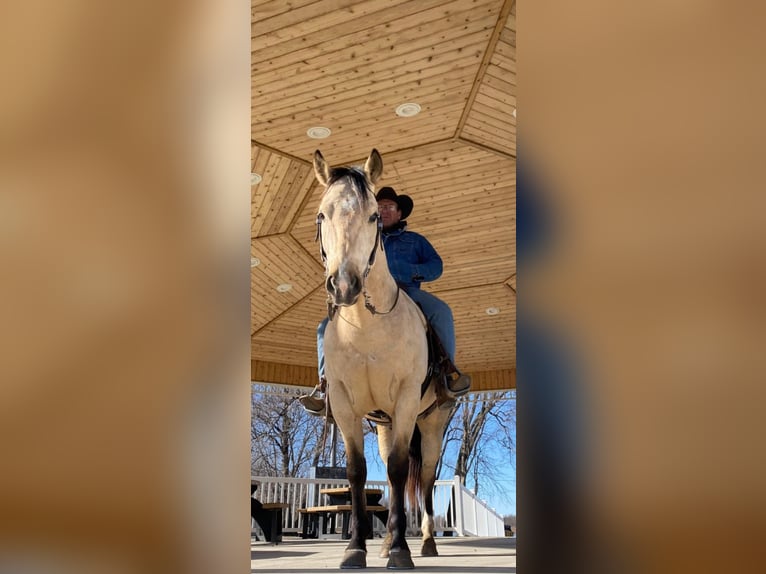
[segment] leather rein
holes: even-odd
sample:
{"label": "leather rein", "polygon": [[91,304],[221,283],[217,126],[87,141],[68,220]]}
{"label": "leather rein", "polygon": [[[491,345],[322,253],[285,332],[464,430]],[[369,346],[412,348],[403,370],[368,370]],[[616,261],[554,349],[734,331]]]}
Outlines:
{"label": "leather rein", "polygon": [[[388,311],[378,311],[371,301],[366,289],[366,280],[371,268],[375,263],[378,246],[383,250],[382,233],[382,220],[378,212],[374,216],[377,229],[375,238],[375,242],[369,256],[366,268],[363,275],[363,285],[362,290],[365,302],[365,306],[373,316],[377,314],[383,315],[391,313],[397,305],[399,298],[400,288],[398,284],[394,303]],[[322,221],[324,220],[324,214],[320,213],[316,219],[316,224],[317,228],[315,240],[319,242],[320,254],[325,270],[325,275],[327,275],[327,257],[323,246],[321,230]],[[328,309],[328,316],[331,321],[339,307],[332,303],[332,298],[328,295],[327,305]]]}

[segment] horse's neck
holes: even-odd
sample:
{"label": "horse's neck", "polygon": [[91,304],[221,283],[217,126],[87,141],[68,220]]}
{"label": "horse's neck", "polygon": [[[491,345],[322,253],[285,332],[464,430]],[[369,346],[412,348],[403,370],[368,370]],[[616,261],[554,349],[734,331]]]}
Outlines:
{"label": "horse's neck", "polygon": [[386,253],[382,246],[382,239],[381,245],[378,249],[375,264],[371,267],[368,279],[368,290],[371,295],[374,288],[375,293],[383,297],[387,297],[391,298],[391,304],[395,300],[397,289],[396,281],[394,279],[389,270]]}
{"label": "horse's neck", "polygon": [[[378,313],[385,313],[391,310],[398,300],[398,288],[396,282],[389,271],[385,251],[379,247],[374,265],[370,269],[369,273],[365,281],[365,289],[367,296],[368,302],[373,305]],[[355,310],[362,318],[366,319],[372,316],[365,307],[365,302],[361,296],[355,306]]]}

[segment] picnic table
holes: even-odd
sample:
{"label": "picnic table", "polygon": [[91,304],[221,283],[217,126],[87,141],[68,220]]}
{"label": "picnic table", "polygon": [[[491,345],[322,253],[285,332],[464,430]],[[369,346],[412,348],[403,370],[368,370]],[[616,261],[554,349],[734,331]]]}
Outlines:
{"label": "picnic table", "polygon": [[[351,516],[351,495],[350,486],[320,489],[321,494],[327,495],[329,504],[322,506],[314,506],[299,510],[304,516],[302,538],[318,538],[321,521],[322,535],[330,533],[335,533],[337,516],[341,516],[341,539],[350,539],[349,531]],[[379,503],[384,490],[375,488],[373,489],[365,489],[368,515],[372,523],[373,516],[377,516],[385,525],[388,518],[388,509]],[[372,539],[372,530],[368,537]]]}

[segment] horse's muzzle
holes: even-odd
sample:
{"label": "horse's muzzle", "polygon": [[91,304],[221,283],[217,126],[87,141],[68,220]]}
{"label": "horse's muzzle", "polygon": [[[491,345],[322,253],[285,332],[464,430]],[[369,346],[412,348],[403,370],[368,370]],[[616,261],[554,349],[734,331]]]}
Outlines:
{"label": "horse's muzzle", "polygon": [[354,304],[358,298],[362,288],[362,284],[358,274],[356,273],[343,272],[339,270],[334,273],[329,275],[326,282],[326,289],[332,298],[335,305],[342,306],[349,306]]}

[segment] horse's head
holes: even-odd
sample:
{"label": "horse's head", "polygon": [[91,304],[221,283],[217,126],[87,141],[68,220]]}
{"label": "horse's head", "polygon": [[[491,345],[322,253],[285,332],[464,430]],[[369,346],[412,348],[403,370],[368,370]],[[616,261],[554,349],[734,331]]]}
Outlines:
{"label": "horse's head", "polygon": [[363,288],[365,278],[373,262],[380,239],[380,220],[374,195],[374,187],[382,173],[382,160],[378,151],[373,149],[364,167],[345,167],[331,168],[325,161],[319,150],[314,153],[314,169],[317,179],[326,188],[320,203],[317,219],[317,235],[327,275],[326,288],[330,297],[330,303],[335,306],[346,306],[355,304]]}

